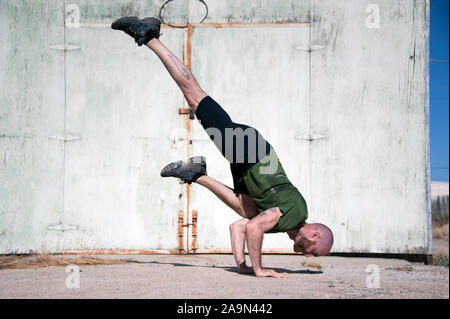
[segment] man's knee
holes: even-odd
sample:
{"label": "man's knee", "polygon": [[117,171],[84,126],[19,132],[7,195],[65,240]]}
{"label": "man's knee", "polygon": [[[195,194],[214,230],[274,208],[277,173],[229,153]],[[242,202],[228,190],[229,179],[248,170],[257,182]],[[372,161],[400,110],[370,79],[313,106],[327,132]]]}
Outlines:
{"label": "man's knee", "polygon": [[258,228],[258,223],[256,222],[250,222],[245,225],[245,232],[247,233],[251,233]]}
{"label": "man's knee", "polygon": [[185,98],[190,108],[195,112],[199,104],[207,95],[203,90],[199,89],[198,90],[194,90],[194,92],[185,94]]}
{"label": "man's knee", "polygon": [[245,227],[246,225],[249,221],[249,219],[245,218],[240,220],[239,220],[231,224],[230,225],[229,227],[231,231],[238,230],[245,230]]}
{"label": "man's knee", "polygon": [[231,232],[232,232],[238,229],[239,227],[239,226],[238,222],[233,222],[235,223],[230,224],[229,228]]}
{"label": "man's knee", "polygon": [[197,102],[197,99],[187,96],[185,96],[187,102],[190,108],[195,112],[198,106],[199,102],[198,100]]}

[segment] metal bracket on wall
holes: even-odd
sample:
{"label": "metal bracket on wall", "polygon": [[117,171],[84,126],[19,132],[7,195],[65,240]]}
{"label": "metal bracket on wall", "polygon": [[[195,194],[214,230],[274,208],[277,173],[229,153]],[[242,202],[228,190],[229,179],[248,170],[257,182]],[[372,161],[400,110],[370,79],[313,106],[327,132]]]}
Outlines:
{"label": "metal bracket on wall", "polygon": [[[197,229],[198,213],[197,209],[192,211],[192,222],[185,223],[184,216],[184,211],[180,210],[178,213],[178,248],[179,254],[194,252],[195,253],[197,249]],[[188,251],[185,250],[184,245],[184,228],[191,228],[191,232],[192,242],[190,246],[188,244]]]}
{"label": "metal bracket on wall", "polygon": [[312,44],[310,45],[305,46],[299,45],[294,47],[296,50],[303,51],[311,52],[321,50],[325,48],[327,46],[321,45]]}
{"label": "metal bracket on wall", "polygon": [[326,137],[325,135],[319,134],[304,134],[306,135],[301,135],[295,136],[295,139],[300,140],[314,141],[315,140],[325,139]]}
{"label": "metal bracket on wall", "polygon": [[[202,141],[204,140],[195,139],[191,139],[180,136],[178,136],[174,138],[169,138],[169,142],[170,141],[174,144],[178,142],[186,142],[192,145],[193,141]],[[180,183],[183,184],[183,182]],[[204,141],[206,141],[205,139]]]}
{"label": "metal bracket on wall", "polygon": [[79,136],[68,134],[56,134],[54,135],[49,136],[49,139],[66,142],[70,142],[79,140],[82,138]]}
{"label": "metal bracket on wall", "polygon": [[46,226],[48,230],[57,231],[63,232],[70,231],[78,230],[79,227],[75,225],[64,224],[60,223],[60,224]]}
{"label": "metal bracket on wall", "polygon": [[192,120],[195,118],[194,113],[192,110],[193,109],[187,108],[179,108],[179,115],[189,115],[189,119]]}
{"label": "metal bracket on wall", "polygon": [[181,254],[185,252],[184,249],[184,240],[183,242],[184,234],[184,211],[180,210],[178,213],[178,250],[179,254]]}
{"label": "metal bracket on wall", "polygon": [[61,45],[56,45],[50,46],[51,49],[63,51],[80,50],[81,48],[81,47],[73,45],[68,45],[70,44],[64,45],[66,44],[59,44]]}
{"label": "metal bracket on wall", "polygon": [[193,210],[192,213],[192,232],[191,236],[192,236],[191,250],[195,253],[197,249],[197,228],[198,212],[197,210]]}

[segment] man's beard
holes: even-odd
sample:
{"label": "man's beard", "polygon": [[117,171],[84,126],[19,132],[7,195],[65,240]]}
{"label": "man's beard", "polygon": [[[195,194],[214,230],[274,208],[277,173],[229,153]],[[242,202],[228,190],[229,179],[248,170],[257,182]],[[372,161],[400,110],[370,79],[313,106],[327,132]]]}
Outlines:
{"label": "man's beard", "polygon": [[308,248],[315,244],[315,241],[311,241],[309,240],[305,237],[301,237],[299,240],[298,244],[302,249],[303,250]]}

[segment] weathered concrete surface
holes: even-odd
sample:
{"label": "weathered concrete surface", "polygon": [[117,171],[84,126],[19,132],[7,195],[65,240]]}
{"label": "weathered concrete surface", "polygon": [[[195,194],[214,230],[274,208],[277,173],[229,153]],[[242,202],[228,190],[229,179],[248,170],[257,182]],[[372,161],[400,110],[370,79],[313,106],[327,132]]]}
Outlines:
{"label": "weathered concrete surface", "polygon": [[323,134],[327,138],[311,143],[311,197],[306,198],[310,212],[308,222],[320,222],[331,226],[335,236],[334,251],[408,253],[426,254],[430,252],[430,229],[428,209],[428,102],[427,98],[428,32],[428,1],[377,1],[381,14],[380,28],[367,28],[365,13],[368,3],[363,1],[320,1],[313,1],[312,13],[311,40],[313,44],[326,47],[311,54],[311,133]]}
{"label": "weathered concrete surface", "polygon": [[[192,69],[207,92],[220,102],[237,122],[250,124],[263,131],[274,128],[280,142],[270,136],[290,179],[304,195],[309,207],[309,222],[321,222],[330,226],[335,234],[334,252],[430,253],[431,239],[428,193],[428,42],[429,0],[379,0],[380,28],[367,27],[367,2],[358,0],[208,0],[209,14],[207,22],[276,23],[272,28],[194,28],[192,36]],[[162,180],[157,172],[168,162],[185,157],[188,140],[178,109],[183,106],[183,97],[157,58],[145,49],[137,48],[128,36],[105,27],[120,15],[156,16],[164,0],[102,0],[46,1],[6,0],[0,2],[0,196],[0,253],[23,253],[31,250],[57,252],[67,249],[177,249],[177,212],[182,209],[188,218],[186,191],[174,181]],[[198,210],[198,244],[203,249],[229,249],[228,225],[236,216],[213,196],[194,187],[191,208]],[[227,164],[207,139],[204,144],[194,126],[193,155],[207,155],[211,175],[229,184],[231,176]],[[199,22],[205,10],[198,0],[178,0],[168,4],[163,14],[169,23]],[[163,42],[179,57],[184,56],[188,38],[182,29],[164,30]],[[285,235],[272,235],[265,240],[266,248],[290,249],[292,244]],[[281,28],[279,22],[311,22],[299,29]],[[64,22],[75,20],[78,11],[82,27],[64,27]],[[186,228],[185,248],[192,237],[192,227]],[[325,137],[314,141],[303,138],[310,134]],[[66,143],[64,137],[77,139]]]}
{"label": "weathered concrete surface", "polygon": [[[63,267],[20,270],[0,270],[0,298],[174,298],[250,298],[275,299],[284,298],[449,298],[449,268],[413,264],[402,260],[330,257],[307,259],[323,266],[321,272],[311,268],[309,272],[302,264],[306,259],[300,256],[272,255],[263,257],[263,265],[288,273],[288,279],[261,278],[240,275],[235,272],[234,260],[231,255],[142,255],[140,256],[100,256],[104,258],[133,258],[141,263],[109,266],[87,266],[81,268],[79,289],[68,289],[65,284],[68,274]],[[378,265],[380,272],[380,289],[366,288],[367,275],[366,270],[368,265]]]}
{"label": "weathered concrete surface", "polygon": [[[308,101],[309,91],[308,77],[309,63],[308,54],[294,49],[295,46],[309,46],[309,27],[304,25],[265,28],[259,27],[237,28],[217,28],[204,27],[194,28],[192,41],[193,45],[193,72],[208,94],[214,98],[228,113],[233,121],[255,127],[275,148],[291,181],[302,181],[298,188],[305,197],[309,197],[309,189],[310,171],[309,167],[310,149],[309,143],[304,143],[296,137],[309,133]],[[194,184],[192,191],[193,208],[198,210],[198,249],[229,249],[229,238],[228,225],[241,218],[222,203],[207,189]],[[208,163],[208,174],[229,186],[233,185],[228,162],[223,157],[199,123],[196,120],[193,124],[194,153],[206,156]],[[277,234],[264,237],[264,249],[292,249],[292,243],[286,234]],[[220,58],[224,51],[236,58],[230,59]],[[269,74],[271,81],[259,81]],[[270,115],[270,121],[262,114]],[[241,70],[251,70],[251,72],[241,72]],[[273,106],[278,106],[275,112]]]}

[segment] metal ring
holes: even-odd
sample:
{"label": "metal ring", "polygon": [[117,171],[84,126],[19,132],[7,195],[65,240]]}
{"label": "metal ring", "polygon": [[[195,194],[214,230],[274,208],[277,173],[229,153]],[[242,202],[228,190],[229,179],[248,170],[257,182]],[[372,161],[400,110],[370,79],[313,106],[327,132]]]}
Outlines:
{"label": "metal ring", "polygon": [[[164,8],[166,5],[175,0],[166,0],[161,7],[159,13],[159,17],[162,23],[175,28],[185,28],[189,23],[189,22],[185,25],[179,26],[173,25],[165,22],[162,16],[162,12]],[[209,12],[209,9],[205,1],[203,0],[199,0],[205,7],[206,11],[205,15],[201,21],[198,23],[203,23],[207,17]]]}

